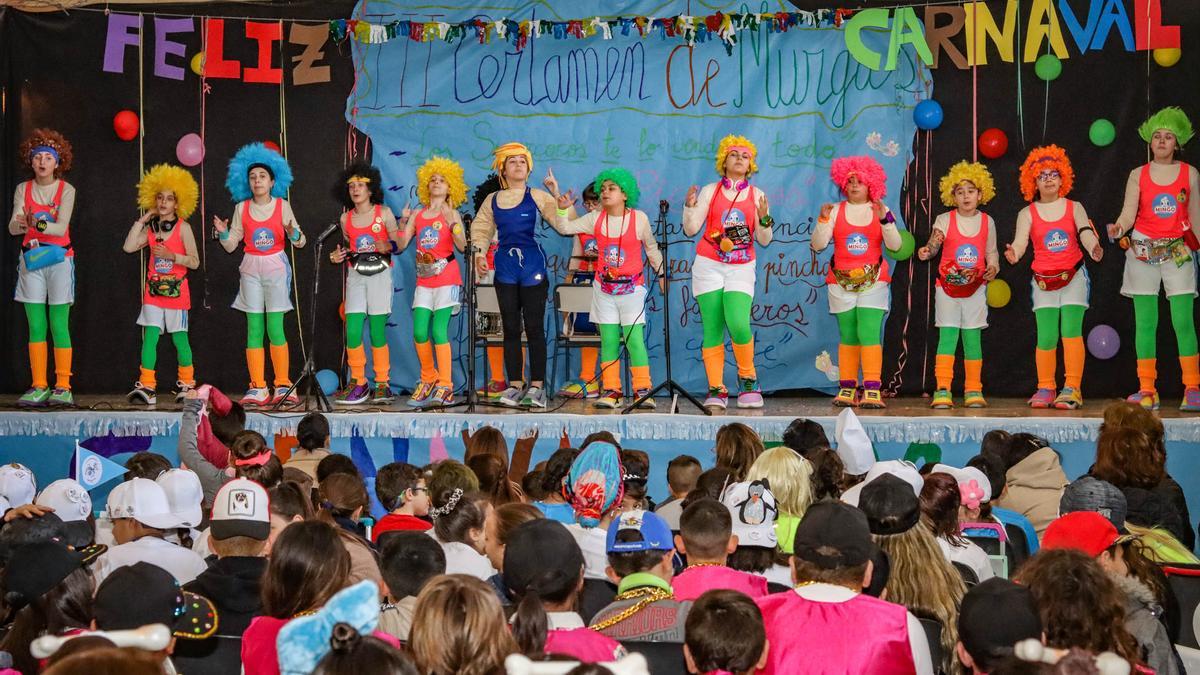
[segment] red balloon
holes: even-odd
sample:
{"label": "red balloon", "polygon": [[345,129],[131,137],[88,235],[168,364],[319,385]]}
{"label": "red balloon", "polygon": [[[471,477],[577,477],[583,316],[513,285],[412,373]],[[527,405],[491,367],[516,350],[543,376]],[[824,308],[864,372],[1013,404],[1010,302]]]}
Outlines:
{"label": "red balloon", "polygon": [[1008,140],[1006,134],[1001,130],[997,128],[991,128],[986,130],[980,135],[978,143],[980,153],[985,157],[989,159],[997,159],[1005,154],[1008,148]]}
{"label": "red balloon", "polygon": [[115,115],[113,121],[113,127],[117,137],[124,141],[129,141],[133,139],[137,136],[139,129],[139,119],[136,113],[130,110],[122,110]]}
{"label": "red balloon", "polygon": [[267,148],[281,154],[281,148],[275,142],[267,140],[262,143]]}

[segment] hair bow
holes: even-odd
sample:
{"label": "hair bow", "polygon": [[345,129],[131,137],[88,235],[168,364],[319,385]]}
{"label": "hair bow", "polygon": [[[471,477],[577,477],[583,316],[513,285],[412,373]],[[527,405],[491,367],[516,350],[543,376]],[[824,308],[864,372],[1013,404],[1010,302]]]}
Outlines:
{"label": "hair bow", "polygon": [[972,479],[967,482],[958,484],[961,497],[961,504],[971,509],[978,509],[981,503],[986,496],[982,488],[976,480]]}
{"label": "hair bow", "polygon": [[277,649],[280,672],[284,674],[306,675],[314,670],[317,664],[330,650],[330,641],[334,626],[339,623],[345,623],[354,627],[362,635],[370,634],[378,625],[380,610],[377,585],[369,580],[364,580],[337,593],[319,610],[314,614],[294,619],[283,626],[277,637]]}

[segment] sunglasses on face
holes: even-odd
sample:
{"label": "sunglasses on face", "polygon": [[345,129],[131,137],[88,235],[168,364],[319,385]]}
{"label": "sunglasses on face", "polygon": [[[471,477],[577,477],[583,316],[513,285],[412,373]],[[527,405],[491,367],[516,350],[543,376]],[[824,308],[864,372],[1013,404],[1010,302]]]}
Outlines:
{"label": "sunglasses on face", "polygon": [[1045,171],[1041,172],[1038,176],[1038,181],[1042,182],[1046,182],[1058,179],[1060,178],[1060,173],[1054,169],[1050,171]]}

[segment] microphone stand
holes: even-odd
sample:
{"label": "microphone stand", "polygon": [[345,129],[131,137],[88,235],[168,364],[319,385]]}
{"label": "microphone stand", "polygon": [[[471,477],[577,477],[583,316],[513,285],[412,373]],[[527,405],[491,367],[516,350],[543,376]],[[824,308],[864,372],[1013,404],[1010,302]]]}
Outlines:
{"label": "microphone stand", "polygon": [[321,412],[332,412],[333,406],[321,388],[316,378],[315,357],[319,333],[317,329],[317,302],[320,284],[320,264],[323,259],[323,250],[324,240],[339,226],[335,223],[320,236],[316,241],[313,287],[309,311],[309,329],[310,335],[309,346],[302,369],[281,400],[271,407],[271,411],[278,411],[283,409],[289,396],[298,389],[301,382],[305,383],[303,410],[308,412],[315,389],[315,408]]}
{"label": "microphone stand", "polygon": [[628,414],[642,403],[664,389],[672,394],[671,405],[668,412],[674,414],[677,410],[679,396],[683,397],[692,403],[706,416],[712,416],[712,411],[705,407],[702,402],[677,383],[672,377],[671,334],[669,303],[670,289],[669,241],[667,223],[667,216],[670,206],[668,201],[660,200],[658,217],[656,221],[660,234],[660,248],[662,252],[663,277],[666,281],[665,285],[663,315],[663,323],[666,375],[665,380],[622,410],[620,414]]}

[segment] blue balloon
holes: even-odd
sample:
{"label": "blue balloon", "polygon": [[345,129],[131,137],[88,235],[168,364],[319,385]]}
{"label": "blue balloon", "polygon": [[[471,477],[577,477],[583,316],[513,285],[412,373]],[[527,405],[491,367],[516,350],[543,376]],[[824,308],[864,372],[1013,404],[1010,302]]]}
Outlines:
{"label": "blue balloon", "polygon": [[339,384],[339,379],[336,373],[329,369],[321,369],[316,374],[316,379],[323,393],[327,396],[333,395],[337,391]]}
{"label": "blue balloon", "polygon": [[913,112],[913,119],[918,128],[925,130],[933,130],[940,126],[944,117],[943,107],[936,100],[928,99],[918,103]]}

